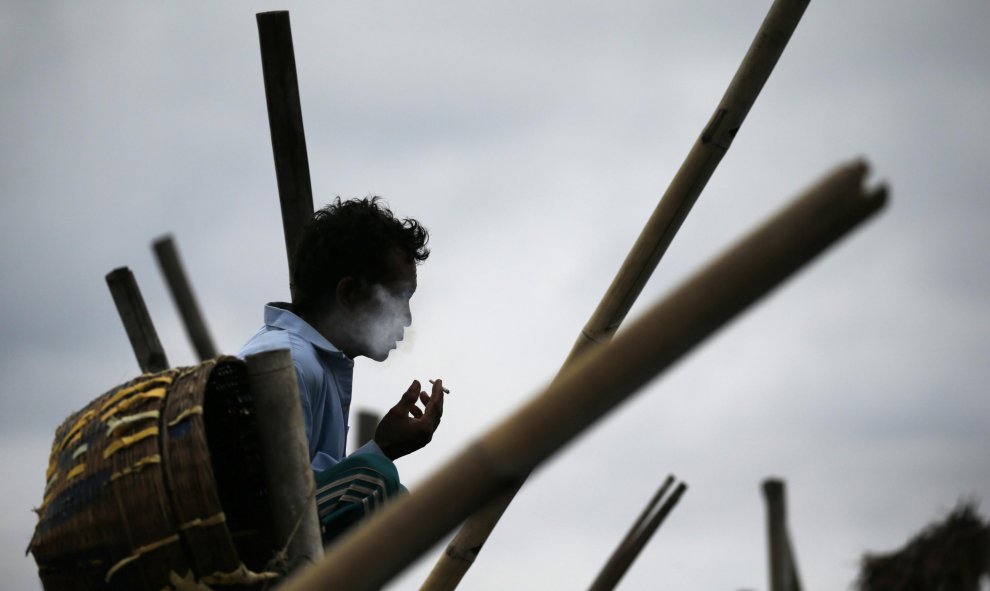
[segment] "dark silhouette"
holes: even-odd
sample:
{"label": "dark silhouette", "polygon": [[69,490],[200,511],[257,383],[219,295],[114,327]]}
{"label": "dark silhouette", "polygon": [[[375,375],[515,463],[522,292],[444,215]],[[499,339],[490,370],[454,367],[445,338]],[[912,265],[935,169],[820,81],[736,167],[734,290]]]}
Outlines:
{"label": "dark silhouette", "polygon": [[981,577],[990,576],[990,526],[979,516],[974,503],[963,503],[950,513],[943,522],[930,525],[911,540],[900,550],[887,554],[865,554],[861,562],[861,571],[855,587],[860,591],[978,591]]}

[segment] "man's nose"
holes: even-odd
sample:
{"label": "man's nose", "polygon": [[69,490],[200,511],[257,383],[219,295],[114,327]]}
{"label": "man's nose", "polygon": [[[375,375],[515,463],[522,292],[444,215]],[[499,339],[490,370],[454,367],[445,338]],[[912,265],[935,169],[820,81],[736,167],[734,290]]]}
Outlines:
{"label": "man's nose", "polygon": [[412,318],[411,309],[408,303],[404,306],[402,310],[402,314],[403,326],[407,327],[411,326],[412,322]]}

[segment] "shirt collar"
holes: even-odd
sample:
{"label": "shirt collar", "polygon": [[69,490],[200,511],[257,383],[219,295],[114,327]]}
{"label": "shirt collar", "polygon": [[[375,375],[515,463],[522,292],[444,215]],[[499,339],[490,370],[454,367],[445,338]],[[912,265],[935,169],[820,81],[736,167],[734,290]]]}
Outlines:
{"label": "shirt collar", "polygon": [[267,326],[291,332],[304,339],[318,349],[327,353],[334,357],[352,361],[313,327],[291,310],[291,305],[283,302],[273,302],[265,305],[264,321]]}

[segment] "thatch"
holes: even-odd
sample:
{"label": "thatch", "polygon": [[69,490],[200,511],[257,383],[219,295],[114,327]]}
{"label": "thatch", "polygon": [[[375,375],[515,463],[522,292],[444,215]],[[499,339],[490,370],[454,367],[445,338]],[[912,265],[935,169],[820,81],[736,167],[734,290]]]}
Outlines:
{"label": "thatch", "polygon": [[930,525],[912,539],[900,550],[886,554],[866,554],[861,561],[861,571],[855,586],[861,591],[977,591],[982,577],[990,576],[990,526],[979,516],[974,503],[962,503],[941,522]]}

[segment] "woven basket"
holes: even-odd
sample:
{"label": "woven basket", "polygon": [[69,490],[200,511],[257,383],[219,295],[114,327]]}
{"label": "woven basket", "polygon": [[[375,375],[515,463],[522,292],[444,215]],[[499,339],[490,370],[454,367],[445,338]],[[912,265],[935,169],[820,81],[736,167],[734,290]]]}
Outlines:
{"label": "woven basket", "polygon": [[233,357],[222,357],[194,367],[143,375],[102,395],[65,421],[56,431],[38,523],[30,545],[45,591],[70,590],[258,589],[277,576],[270,512],[245,364]]}

